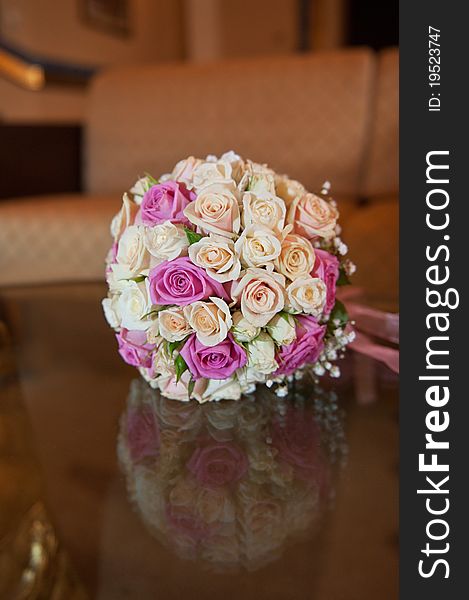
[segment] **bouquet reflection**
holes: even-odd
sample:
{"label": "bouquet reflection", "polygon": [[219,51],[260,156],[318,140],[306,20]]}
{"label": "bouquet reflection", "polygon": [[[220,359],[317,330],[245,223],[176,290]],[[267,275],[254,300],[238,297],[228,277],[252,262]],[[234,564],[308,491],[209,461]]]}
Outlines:
{"label": "bouquet reflection", "polygon": [[176,402],[165,398],[141,380],[134,380],[131,385],[126,411],[121,418],[118,453],[131,501],[149,531],[182,558],[200,561],[217,570],[256,569],[278,558],[287,543],[310,534],[317,527],[332,498],[335,466],[344,464],[346,449],[342,415],[338,408],[335,393],[312,387],[308,382],[297,383],[288,398],[279,398],[266,388],[237,402],[208,403],[200,406],[197,402]]}

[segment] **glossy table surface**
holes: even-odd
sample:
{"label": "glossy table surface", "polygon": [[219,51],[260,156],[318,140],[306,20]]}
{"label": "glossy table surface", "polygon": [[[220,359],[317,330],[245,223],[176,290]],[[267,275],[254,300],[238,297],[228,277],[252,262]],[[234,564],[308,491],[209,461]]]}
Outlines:
{"label": "glossy table surface", "polygon": [[320,388],[302,383],[283,401],[264,392],[240,401],[201,405],[164,400],[138,379],[134,370],[120,361],[114,338],[101,314],[100,300],[105,291],[102,285],[88,284],[5,291],[0,294],[1,319],[8,324],[8,335],[2,328],[0,376],[0,598],[178,599],[182,598],[364,600],[396,599],[398,594],[398,513],[398,411],[397,378],[383,366],[350,353],[341,364],[343,377]]}

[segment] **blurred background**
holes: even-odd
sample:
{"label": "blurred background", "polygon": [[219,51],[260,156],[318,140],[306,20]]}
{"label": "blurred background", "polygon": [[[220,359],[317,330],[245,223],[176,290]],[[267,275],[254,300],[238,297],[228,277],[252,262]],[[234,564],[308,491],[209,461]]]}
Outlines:
{"label": "blurred background", "polygon": [[268,55],[283,55],[337,48],[351,45],[369,46],[377,50],[397,44],[397,1],[387,0],[378,3],[371,0],[60,0],[0,0],[0,122],[82,122],[84,117],[87,84],[92,74],[109,65],[179,61],[196,62],[215,59]]}

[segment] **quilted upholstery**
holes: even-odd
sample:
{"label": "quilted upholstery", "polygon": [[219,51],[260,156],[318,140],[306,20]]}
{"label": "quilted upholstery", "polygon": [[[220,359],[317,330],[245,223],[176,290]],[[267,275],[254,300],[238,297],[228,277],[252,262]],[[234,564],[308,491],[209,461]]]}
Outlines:
{"label": "quilted upholstery", "polygon": [[371,117],[369,148],[369,153],[364,166],[364,182],[362,195],[368,197],[387,194],[396,197],[399,188],[398,171],[399,141],[398,137],[399,117],[399,57],[397,49],[389,49],[381,53],[378,57],[378,61],[374,108]]}
{"label": "quilted upholstery", "polygon": [[18,199],[3,201],[0,206],[0,284],[5,285],[94,280],[102,280],[104,271],[104,258],[111,242],[109,231],[110,220],[120,207],[120,197],[90,197],[78,195],[66,195],[66,196]]}
{"label": "quilted upholstery", "polygon": [[165,173],[182,157],[192,154],[201,156],[233,149],[255,160],[269,163],[273,168],[300,180],[312,189],[319,187],[326,177],[332,181],[336,193],[357,194],[370,107],[374,56],[366,49],[349,50],[287,57],[189,65],[122,67],[105,72],[96,79],[90,94],[87,139],[86,181],[88,192],[99,193],[123,190],[142,172]]}

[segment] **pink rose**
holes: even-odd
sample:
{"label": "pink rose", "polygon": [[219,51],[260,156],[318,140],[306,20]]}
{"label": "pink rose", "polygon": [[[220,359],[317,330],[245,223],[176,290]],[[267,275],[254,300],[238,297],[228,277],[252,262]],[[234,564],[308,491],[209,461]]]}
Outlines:
{"label": "pink rose", "polygon": [[296,338],[291,344],[287,345],[281,346],[276,355],[276,359],[279,367],[274,374],[281,375],[289,375],[302,366],[307,363],[312,363],[316,362],[323,347],[323,340],[326,329],[325,325],[320,325],[315,317],[311,316],[297,316],[296,334]]}
{"label": "pink rose", "polygon": [[279,461],[283,461],[293,467],[296,476],[303,481],[313,481],[322,489],[327,481],[325,465],[321,451],[320,442],[320,430],[315,420],[310,415],[307,419],[304,412],[290,407],[285,417],[281,420],[274,421],[272,432],[272,444],[278,452]]}
{"label": "pink rose", "polygon": [[138,367],[150,368],[152,363],[152,353],[154,346],[147,343],[146,332],[142,331],[122,329],[120,333],[116,334],[116,338],[118,342],[119,349],[119,353],[125,362],[130,365]]}
{"label": "pink rose", "polygon": [[170,261],[166,261],[158,265],[149,272],[149,282],[150,296],[153,303],[159,305],[167,305],[176,304],[181,307],[199,300],[206,300],[212,295],[226,300],[230,300],[229,296],[222,284],[208,276],[205,270],[193,264],[188,257],[181,257]]}
{"label": "pink rose", "polygon": [[187,205],[195,199],[195,194],[187,189],[184,183],[169,180],[163,183],[154,185],[144,194],[141,206],[140,218],[143,224],[152,226],[169,220],[173,223],[182,223],[187,225],[191,225],[183,212]]}
{"label": "pink rose", "polygon": [[212,441],[207,444],[196,449],[187,463],[187,467],[200,484],[210,487],[217,487],[226,485],[238,481],[246,472],[248,468],[248,461],[246,455],[238,446],[231,442],[220,442]]}
{"label": "pink rose", "polygon": [[198,379],[202,377],[209,379],[222,380],[229,378],[236,370],[244,366],[247,361],[247,356],[245,350],[235,342],[231,334],[220,343],[211,347],[204,346],[197,338],[195,334],[189,337],[180,352],[181,355],[185,360],[194,379]]}
{"label": "pink rose", "polygon": [[142,408],[132,409],[127,413],[126,432],[126,438],[131,458],[134,463],[139,462],[146,458],[153,458],[159,456],[160,438],[159,429],[153,411],[147,406]]}
{"label": "pink rose", "polygon": [[326,303],[324,309],[324,314],[329,314],[334,306],[336,298],[336,283],[339,276],[339,261],[337,257],[323,250],[315,249],[316,258],[312,273],[311,272],[312,277],[319,277],[326,285],[327,290]]}

